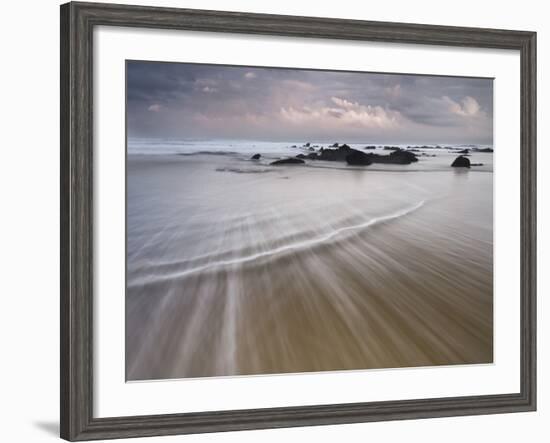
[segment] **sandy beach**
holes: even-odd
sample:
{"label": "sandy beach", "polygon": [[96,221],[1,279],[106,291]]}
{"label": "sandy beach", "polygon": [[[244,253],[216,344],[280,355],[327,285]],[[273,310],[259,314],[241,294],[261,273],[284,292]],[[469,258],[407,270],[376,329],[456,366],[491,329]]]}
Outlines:
{"label": "sandy beach", "polygon": [[316,161],[297,166],[269,166],[276,153],[265,152],[258,163],[248,160],[257,145],[246,150],[235,146],[213,152],[205,150],[183,155],[127,155],[127,251],[126,354],[128,380],[285,373],[462,364],[491,363],[493,358],[492,250],[492,154],[476,153],[471,157],[485,166],[468,169],[448,167],[456,154],[442,149],[412,165],[376,165],[354,168],[341,163]]}

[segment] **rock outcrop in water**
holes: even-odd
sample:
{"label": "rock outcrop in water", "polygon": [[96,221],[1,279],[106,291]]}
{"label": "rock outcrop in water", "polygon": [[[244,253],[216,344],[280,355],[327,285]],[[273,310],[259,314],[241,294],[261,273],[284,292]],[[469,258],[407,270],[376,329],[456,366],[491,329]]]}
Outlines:
{"label": "rock outcrop in water", "polygon": [[458,156],[453,162],[451,165],[453,167],[463,167],[470,168],[471,164],[470,165],[470,160],[466,157],[462,156]]}
{"label": "rock outcrop in water", "polygon": [[368,165],[372,164],[372,161],[369,155],[359,151],[355,150],[351,150],[352,152],[346,156],[346,162],[350,165],[368,166]]}
{"label": "rock outcrop in water", "polygon": [[394,151],[388,155],[368,154],[370,157],[373,163],[392,164],[397,164],[406,165],[418,161],[417,156],[412,152],[399,149]]}
{"label": "rock outcrop in water", "polygon": [[477,152],[489,153],[493,153],[495,151],[491,148],[475,148],[477,149],[473,149]]}
{"label": "rock outcrop in water", "polygon": [[400,149],[393,150],[389,155],[381,155],[373,153],[367,153],[351,148],[348,144],[343,144],[335,149],[320,149],[318,153],[311,153],[307,155],[301,154],[295,157],[299,159],[304,159],[330,161],[344,161],[349,164],[358,165],[368,165],[373,163],[392,164],[397,164],[406,165],[419,160],[414,153]]}
{"label": "rock outcrop in water", "polygon": [[470,150],[468,149],[464,149],[459,151],[456,153],[463,154],[469,154]]}
{"label": "rock outcrop in water", "polygon": [[259,160],[261,158],[261,154],[257,153],[258,154],[254,154],[251,158],[251,160]]}
{"label": "rock outcrop in water", "polygon": [[353,151],[348,145],[344,144],[336,149],[324,149],[318,153],[317,159],[327,161],[346,161],[346,157]]}
{"label": "rock outcrop in water", "polygon": [[318,158],[318,154],[313,152],[307,154],[299,154],[295,156],[295,158],[302,159],[307,159],[314,160]]}
{"label": "rock outcrop in water", "polygon": [[270,165],[278,165],[297,164],[303,164],[305,163],[304,160],[303,160],[299,158],[284,158],[286,159],[277,160],[270,163]]}

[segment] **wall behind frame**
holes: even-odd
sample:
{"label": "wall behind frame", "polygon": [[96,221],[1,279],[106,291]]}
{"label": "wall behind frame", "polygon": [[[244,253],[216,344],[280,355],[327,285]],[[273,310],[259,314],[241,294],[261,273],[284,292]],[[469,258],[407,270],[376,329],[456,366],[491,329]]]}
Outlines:
{"label": "wall behind frame", "polygon": [[[4,4],[3,15],[6,19],[1,29],[0,109],[1,123],[0,199],[2,206],[0,237],[0,301],[1,305],[0,338],[2,361],[0,368],[2,427],[2,440],[12,442],[34,442],[57,441],[58,425],[59,239],[59,2],[51,0],[29,0]],[[531,413],[348,425],[173,437],[151,438],[143,442],[227,443],[331,441],[356,442],[372,441],[426,443],[477,441],[517,442],[523,440],[541,442],[550,431],[550,387],[544,374],[550,370],[549,324],[542,318],[550,318],[550,304],[544,294],[550,292],[550,276],[544,271],[550,264],[550,230],[541,228],[550,224],[550,199],[544,198],[545,189],[550,189],[550,176],[543,169],[550,160],[550,136],[542,123],[550,119],[548,75],[550,60],[550,43],[549,16],[543,2],[532,0],[510,3],[468,0],[444,4],[430,0],[379,2],[359,2],[352,0],[321,2],[286,0],[263,2],[248,0],[190,0],[132,1],[116,0],[120,3],[358,19],[530,30],[538,32],[538,146],[539,182],[538,221],[539,281],[538,320],[539,364],[538,412]]]}

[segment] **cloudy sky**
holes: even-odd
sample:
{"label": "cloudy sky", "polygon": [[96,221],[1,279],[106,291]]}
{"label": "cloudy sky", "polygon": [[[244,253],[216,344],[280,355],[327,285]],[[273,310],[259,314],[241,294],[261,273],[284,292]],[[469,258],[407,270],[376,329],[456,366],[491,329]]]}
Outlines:
{"label": "cloudy sky", "polygon": [[127,105],[128,133],[130,138],[223,139],[301,142],[309,141],[326,142],[419,143],[465,143],[492,144],[493,96],[492,80],[487,79],[303,70],[132,61],[127,63]]}

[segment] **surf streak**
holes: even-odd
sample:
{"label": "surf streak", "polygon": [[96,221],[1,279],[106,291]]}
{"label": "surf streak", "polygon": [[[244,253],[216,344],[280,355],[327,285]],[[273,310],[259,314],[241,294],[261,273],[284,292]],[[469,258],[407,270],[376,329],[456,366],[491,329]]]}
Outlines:
{"label": "surf streak", "polygon": [[[217,261],[193,268],[160,277],[156,279],[151,279],[140,284],[164,281],[168,281],[185,277],[194,274],[209,271],[215,268],[232,266],[250,262],[267,257],[297,250],[304,249],[324,243],[345,232],[360,230],[385,222],[405,216],[421,208],[425,203],[424,199],[414,206],[388,215],[374,218],[366,222],[356,225],[348,226],[336,229],[322,236],[308,240],[289,244],[235,259]],[[127,286],[132,287],[136,287],[141,283],[134,283]]]}

